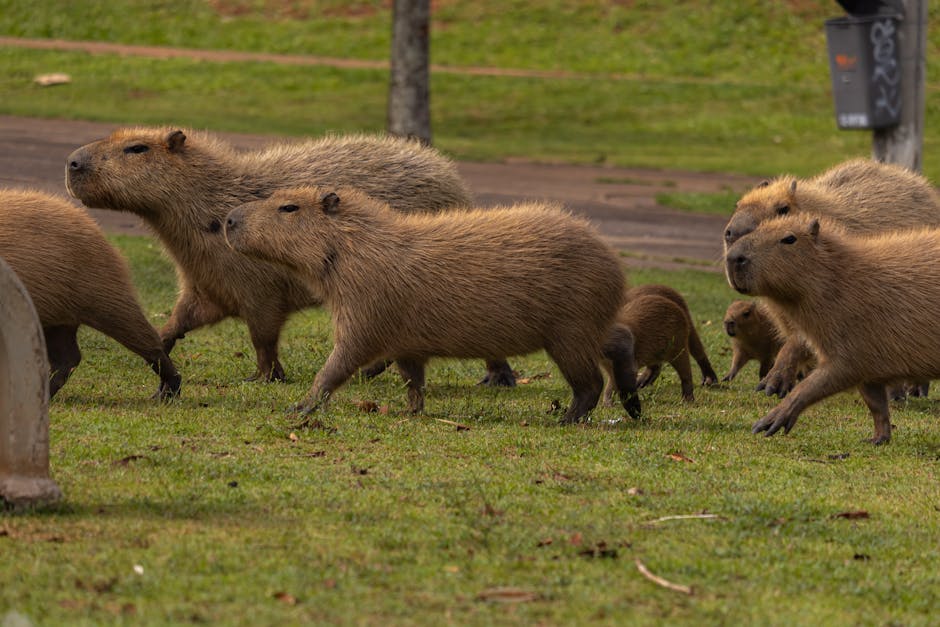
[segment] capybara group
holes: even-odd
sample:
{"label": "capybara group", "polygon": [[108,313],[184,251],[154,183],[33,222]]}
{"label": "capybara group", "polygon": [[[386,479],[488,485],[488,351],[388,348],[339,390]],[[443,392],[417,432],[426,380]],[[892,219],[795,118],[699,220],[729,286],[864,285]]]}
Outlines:
{"label": "capybara group", "polygon": [[83,211],[62,198],[39,192],[22,190],[1,190],[0,195],[0,255],[16,273],[31,297],[43,330],[50,368],[50,395],[55,395],[82,359],[76,336],[80,325],[87,325],[111,337],[144,359],[161,378],[156,396],[166,399],[179,394],[181,377],[163,348],[159,335],[146,318],[137,299],[126,262],[107,241],[99,226]]}
{"label": "capybara group", "polygon": [[[283,266],[237,254],[224,244],[223,226],[227,213],[240,204],[268,197],[276,189],[316,184],[354,187],[404,213],[421,213],[471,205],[471,195],[452,162],[435,150],[412,140],[380,136],[330,136],[310,141],[275,145],[261,150],[237,151],[216,136],[169,128],[126,128],[73,151],[66,162],[66,184],[71,194],[88,206],[138,214],[156,233],[176,264],[180,291],[171,316],[160,332],[167,353],[188,332],[232,316],[246,320],[257,360],[256,378],[282,380],[285,374],[278,357],[278,341],[283,324],[292,312],[320,303],[322,297]],[[511,382],[512,372],[503,359],[493,361],[488,378],[497,383]],[[398,261],[389,257],[384,263],[392,269]]]}
{"label": "capybara group", "polygon": [[760,302],[752,300],[736,300],[730,304],[726,311],[723,321],[725,331],[732,341],[732,363],[729,371],[721,381],[731,382],[741,369],[751,360],[757,360],[759,364],[759,375],[762,379],[769,371],[782,345],[780,334],[768,315],[765,308]]}
{"label": "capybara group", "polygon": [[[836,221],[851,233],[872,234],[900,231],[926,226],[940,227],[940,197],[926,178],[899,165],[882,163],[868,159],[853,159],[837,165],[813,178],[801,179],[787,175],[763,183],[742,196],[725,228],[724,237],[725,252],[739,238],[754,230],[760,222],[782,215],[798,215],[816,216]],[[786,395],[796,383],[802,364],[812,361],[813,356],[789,320],[772,312],[774,322],[787,338],[772,368],[762,379],[758,387],[768,394]],[[924,382],[917,385],[923,390]]]}
{"label": "capybara group", "polygon": [[597,404],[604,381],[597,365],[603,356],[613,360],[616,383],[625,409],[635,416],[640,414],[630,337],[613,331],[614,321],[624,299],[625,276],[617,256],[587,223],[556,207],[535,203],[508,207],[420,215],[400,213],[354,189],[308,187],[275,192],[269,199],[246,204],[229,213],[224,234],[235,251],[283,265],[307,284],[329,307],[333,323],[334,348],[298,409],[305,414],[317,409],[359,368],[378,359],[394,360],[408,388],[408,410],[419,413],[424,407],[425,364],[431,357],[495,358],[546,349],[573,390],[573,399],[562,420],[566,423],[578,421]]}
{"label": "capybara group", "polygon": [[874,443],[888,442],[891,435],[886,385],[901,379],[932,379],[940,374],[940,230],[924,229],[870,236],[851,235],[833,223],[805,216],[790,216],[767,221],[729,247],[726,257],[726,273],[729,284],[743,294],[764,297],[769,305],[782,311],[798,328],[818,357],[818,364],[779,405],[754,425],[754,432],[766,431],[768,436],[782,428],[789,432],[805,407],[852,386],[857,386],[874,419]]}
{"label": "capybara group", "polygon": [[[650,374],[646,381],[641,377],[637,387],[644,387],[657,378],[664,362],[670,363],[679,375],[683,401],[690,402],[694,400],[694,389],[689,352],[690,321],[686,311],[672,300],[658,295],[646,295],[629,299],[617,315],[617,324],[628,328],[634,340],[633,349],[636,368],[646,367]],[[606,360],[602,363],[609,376],[604,391],[604,404],[611,405],[613,392],[613,379],[610,362]]]}

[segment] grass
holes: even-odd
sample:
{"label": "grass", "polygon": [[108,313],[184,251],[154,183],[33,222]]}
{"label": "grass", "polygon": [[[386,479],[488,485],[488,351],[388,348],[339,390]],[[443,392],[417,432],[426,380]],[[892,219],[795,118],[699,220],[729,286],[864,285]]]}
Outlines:
{"label": "grass", "polygon": [[704,213],[730,216],[734,211],[735,204],[741,196],[741,191],[729,191],[715,193],[675,192],[661,192],[656,194],[656,201],[659,205],[696,213]]}
{"label": "grass", "polygon": [[[681,404],[676,376],[668,367],[653,388],[643,391],[644,418],[636,423],[614,409],[596,409],[591,424],[563,429],[550,409],[553,399],[566,405],[570,392],[542,353],[510,361],[531,382],[508,391],[479,388],[482,363],[442,360],[431,365],[426,415],[404,416],[404,391],[394,375],[352,382],[338,392],[320,430],[296,430],[284,408],[302,396],[330,348],[326,313],[313,309],[291,319],[281,345],[289,382],[269,385],[242,382],[254,365],[245,326],[233,320],[188,335],[172,354],[185,378],[183,398],[162,407],[147,399],[157,382],[140,360],[104,336],[84,329],[80,337],[85,359],[50,407],[52,474],[66,493],[64,503],[44,511],[9,513],[0,518],[0,542],[7,567],[0,570],[0,612],[16,611],[39,624],[179,623],[274,624],[309,622],[408,624],[583,624],[587,623],[930,624],[940,605],[937,484],[940,455],[934,401],[917,399],[894,407],[895,440],[878,449],[861,441],[873,428],[857,395],[843,394],[807,411],[792,434],[767,439],[749,434],[749,426],[775,403],[755,393],[756,365],[750,364],[732,385],[697,390],[694,405]],[[731,355],[719,321],[733,295],[719,277],[709,272],[634,270],[630,281],[670,283],[686,295],[718,373],[727,371]],[[151,239],[117,236],[114,240],[129,259],[146,309],[159,325],[174,301],[173,270]],[[694,588],[691,596],[666,590],[639,576],[635,559],[663,578]],[[650,521],[706,511],[719,518]],[[362,411],[359,401],[373,401],[388,413]]]}

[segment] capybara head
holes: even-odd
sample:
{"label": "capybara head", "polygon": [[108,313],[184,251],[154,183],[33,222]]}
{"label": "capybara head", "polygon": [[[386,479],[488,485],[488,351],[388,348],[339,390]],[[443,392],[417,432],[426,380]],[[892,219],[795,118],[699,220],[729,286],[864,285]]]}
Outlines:
{"label": "capybara head", "polygon": [[726,277],[730,286],[742,294],[772,296],[782,299],[798,296],[804,274],[812,272],[820,230],[820,219],[798,215],[781,217],[763,222],[752,232],[738,240],[728,248],[725,260]]}
{"label": "capybara head", "polygon": [[726,334],[732,338],[740,334],[746,335],[752,330],[756,328],[759,324],[760,315],[758,310],[756,301],[744,300],[736,300],[730,304],[726,311],[723,321]]}
{"label": "capybara head", "polygon": [[[211,165],[204,163],[200,151],[192,149],[184,132],[178,129],[129,128],[116,131],[106,138],[83,146],[72,152],[67,159],[65,172],[66,186],[70,194],[88,207],[124,209],[145,216],[158,212],[174,194],[185,194],[189,190],[175,189],[191,183],[192,172],[198,171],[212,177]],[[172,192],[167,186],[173,186]]]}
{"label": "capybara head", "polygon": [[736,204],[735,211],[725,228],[724,241],[726,248],[745,235],[753,231],[761,222],[780,216],[796,213],[799,209],[796,194],[797,180],[791,176],[786,176],[763,182],[745,194]]}
{"label": "capybara head", "polygon": [[277,191],[267,199],[244,204],[231,211],[226,218],[225,236],[229,246],[243,254],[282,264],[305,273],[317,275],[335,260],[338,245],[347,239],[344,234],[354,230],[370,230],[361,220],[364,216],[385,210],[390,211],[387,206],[351,188],[304,187]]}

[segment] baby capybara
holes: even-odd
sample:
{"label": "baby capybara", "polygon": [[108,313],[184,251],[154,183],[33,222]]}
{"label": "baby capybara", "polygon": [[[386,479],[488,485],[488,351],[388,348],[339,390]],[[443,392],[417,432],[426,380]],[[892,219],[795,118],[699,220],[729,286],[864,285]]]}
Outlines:
{"label": "baby capybara", "polygon": [[82,359],[76,336],[80,325],[87,325],[111,337],[144,359],[161,378],[156,396],[165,399],[179,394],[181,377],[163,348],[159,336],[142,311],[131,282],[127,264],[108,242],[98,225],[83,211],[61,198],[40,192],[3,189],[0,193],[0,255],[12,268],[30,294],[43,330],[50,367],[50,396],[55,395]]}
{"label": "baby capybara", "polygon": [[874,444],[887,442],[891,435],[886,385],[898,380],[930,379],[940,375],[940,320],[935,313],[940,310],[940,229],[924,229],[873,236],[851,235],[832,222],[804,216],[789,216],[765,222],[730,246],[726,258],[726,273],[730,286],[744,294],[764,297],[767,306],[781,310],[795,324],[818,357],[818,364],[777,407],[754,425],[754,432],[766,431],[768,436],[783,428],[787,433],[807,406],[856,385],[875,422]]}
{"label": "baby capybara", "polygon": [[629,338],[613,330],[614,319],[624,299],[625,276],[618,258],[587,222],[553,206],[538,204],[422,215],[399,213],[353,189],[307,187],[276,192],[269,199],[246,204],[227,215],[226,238],[236,251],[283,265],[321,295],[332,316],[335,346],[298,409],[304,413],[315,411],[361,366],[379,359],[394,360],[407,384],[409,410],[420,413],[424,404],[425,363],[432,357],[487,358],[523,354],[545,349],[572,388],[574,397],[561,422],[577,422],[597,404],[603,381],[597,365],[602,356],[613,360],[616,382],[625,408],[636,417],[640,405],[635,393],[636,375]]}
{"label": "baby capybara", "polygon": [[730,304],[726,311],[723,322],[726,334],[731,338],[733,352],[731,368],[722,381],[729,383],[750,360],[759,361],[759,375],[762,379],[771,368],[782,344],[780,335],[761,303],[751,300],[736,300]]}

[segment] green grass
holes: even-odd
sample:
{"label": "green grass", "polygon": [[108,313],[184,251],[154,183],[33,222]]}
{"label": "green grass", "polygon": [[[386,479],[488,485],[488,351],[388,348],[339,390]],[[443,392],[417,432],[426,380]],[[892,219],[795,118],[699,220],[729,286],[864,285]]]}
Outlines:
{"label": "green grass", "polygon": [[[64,503],[42,512],[7,513],[0,518],[0,614],[15,610],[39,624],[295,624],[299,623],[466,624],[706,623],[711,624],[930,624],[940,606],[939,492],[940,450],[933,399],[894,406],[895,439],[878,449],[861,441],[873,428],[856,394],[841,395],[807,411],[790,436],[751,436],[749,426],[775,403],[755,393],[756,365],[751,363],[731,386],[697,390],[694,405],[681,403],[676,375],[667,367],[654,388],[642,391],[645,417],[636,423],[614,409],[596,409],[591,424],[562,428],[549,410],[554,399],[566,405],[570,391],[542,353],[510,361],[531,383],[507,391],[475,387],[483,364],[450,360],[431,362],[426,415],[405,416],[404,390],[394,375],[352,382],[337,392],[319,430],[296,430],[284,408],[302,396],[330,349],[330,327],[324,311],[312,310],[291,318],[281,345],[289,382],[269,385],[241,381],[254,367],[245,325],[232,320],[188,335],[172,353],[185,379],[182,399],[161,407],[148,399],[157,381],[140,360],[106,337],[84,329],[80,336],[85,359],[50,406],[52,474],[66,493]],[[630,282],[665,282],[685,293],[719,375],[728,369],[731,354],[719,320],[734,294],[712,272],[635,270]],[[154,324],[166,318],[175,294],[172,268],[149,238],[117,237]],[[666,590],[639,576],[634,559],[668,580],[694,588],[692,597]],[[531,594],[525,603],[486,601],[494,588],[505,586]],[[705,512],[720,518],[650,522],[662,517]],[[388,413],[364,413],[359,400],[388,406]],[[863,510],[868,518],[842,519],[838,514]],[[437,419],[455,421],[471,428],[461,431]]]}
{"label": "green grass", "polygon": [[742,190],[733,191],[729,190],[724,192],[714,193],[674,192],[661,192],[656,194],[656,200],[658,204],[669,207],[695,213],[706,213],[730,216],[734,212],[735,204],[742,194]]}

